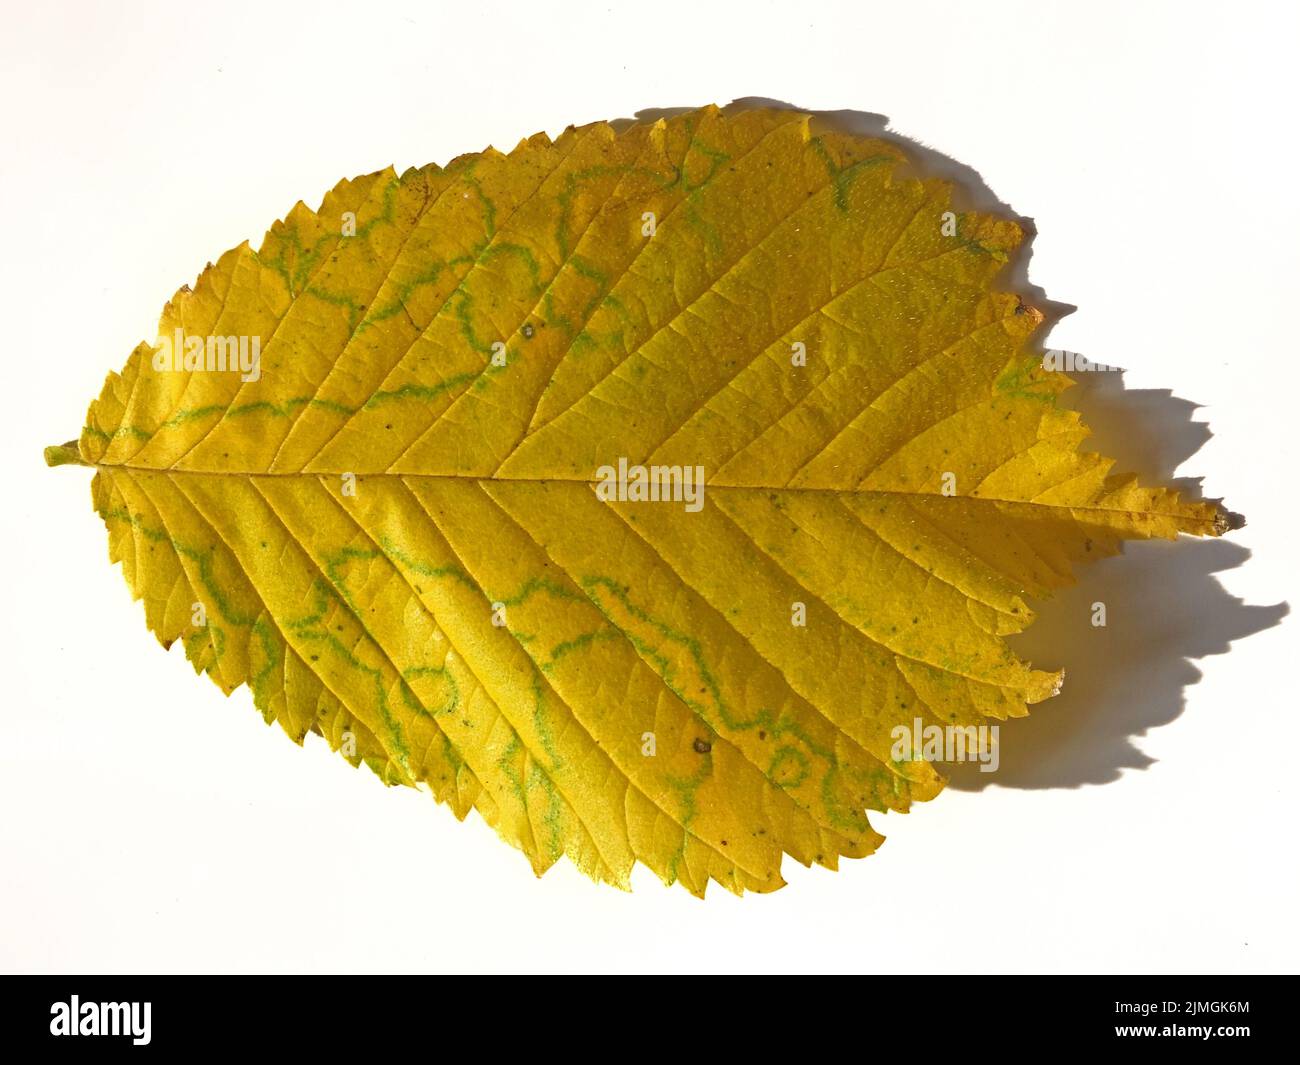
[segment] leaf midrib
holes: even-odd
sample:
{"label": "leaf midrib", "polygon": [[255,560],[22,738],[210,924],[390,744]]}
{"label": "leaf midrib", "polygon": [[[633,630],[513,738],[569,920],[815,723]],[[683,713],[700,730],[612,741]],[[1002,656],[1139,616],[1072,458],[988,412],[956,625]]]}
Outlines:
{"label": "leaf midrib", "polygon": [[[1035,508],[1050,512],[1077,511],[1158,518],[1178,517],[1186,524],[1213,528],[1217,523],[1215,519],[1178,515],[1175,511],[1147,510],[1079,504],[1059,504],[981,495],[945,495],[941,493],[890,489],[843,489],[824,487],[716,483],[705,481],[705,491],[778,492],[784,494],[824,494],[853,497],[881,496],[903,498],[947,499]],[[594,487],[598,482],[593,479],[559,476],[533,477],[405,472],[401,473],[330,470],[271,472],[183,470],[122,464],[82,463],[97,471],[120,471],[170,476],[261,478],[297,478],[316,479],[352,473],[359,479],[436,479],[485,483],[545,484],[549,483],[582,484]]]}

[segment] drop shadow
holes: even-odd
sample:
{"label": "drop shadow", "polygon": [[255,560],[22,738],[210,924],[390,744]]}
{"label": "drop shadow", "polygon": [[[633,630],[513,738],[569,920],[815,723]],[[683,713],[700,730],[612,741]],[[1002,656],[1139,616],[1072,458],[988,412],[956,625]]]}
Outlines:
{"label": "drop shadow", "polygon": [[[1185,705],[1184,690],[1202,677],[1192,660],[1226,652],[1232,642],[1276,625],[1290,612],[1287,603],[1253,607],[1228,594],[1214,575],[1244,564],[1251,552],[1230,540],[1181,538],[1177,541],[1128,542],[1120,556],[1099,561],[1080,574],[1081,582],[1034,606],[1038,616],[1032,627],[1008,641],[1017,654],[1043,668],[1065,667],[1065,683],[1059,695],[1032,708],[1030,716],[1001,725],[999,766],[995,773],[981,773],[974,764],[946,766],[952,788],[977,791],[994,784],[1014,788],[1076,787],[1115,781],[1124,769],[1144,769],[1154,762],[1135,745],[1134,739],[1179,717]],[[1065,393],[1064,403],[1080,411],[1093,433],[1086,446],[1116,459],[1116,468],[1137,474],[1144,482],[1171,485],[1190,498],[1202,498],[1200,478],[1174,478],[1176,467],[1195,454],[1212,435],[1207,424],[1192,420],[1198,406],[1165,390],[1127,390],[1121,371],[1074,374],[1076,386]],[[1096,603],[1105,604],[1105,627],[1093,625]]]}
{"label": "drop shadow", "polygon": [[[1027,632],[1010,640],[1017,653],[1041,667],[1065,667],[1066,679],[1061,694],[1031,708],[1031,716],[1001,725],[997,772],[981,773],[974,763],[944,767],[953,789],[977,791],[992,785],[1015,788],[1066,788],[1115,781],[1124,769],[1145,769],[1154,762],[1136,746],[1134,739],[1179,717],[1185,705],[1184,689],[1200,680],[1202,674],[1191,660],[1227,652],[1231,642],[1277,624],[1288,612],[1287,605],[1249,606],[1228,594],[1213,574],[1242,565],[1251,552],[1225,540],[1184,540],[1129,543],[1121,556],[1093,564],[1082,581],[1039,607],[1039,617]],[[1094,603],[1105,604],[1105,627],[1093,627]]]}
{"label": "drop shadow", "polygon": [[[1192,660],[1226,652],[1232,642],[1276,625],[1290,612],[1287,603],[1253,607],[1228,594],[1214,575],[1244,564],[1251,552],[1228,540],[1197,540],[1185,536],[1177,541],[1129,542],[1121,555],[1091,565],[1081,581],[1048,600],[1033,603],[1038,618],[1026,632],[1009,639],[1016,654],[1042,668],[1066,667],[1066,681],[1061,694],[1032,708],[1031,716],[1001,725],[998,771],[982,774],[974,763],[946,766],[951,788],[974,791],[993,785],[1016,788],[1069,788],[1115,781],[1125,769],[1143,770],[1154,762],[1136,746],[1134,739],[1179,717],[1185,705],[1184,690],[1202,677]],[[1092,434],[1087,446],[1116,459],[1115,469],[1135,473],[1146,483],[1171,485],[1190,498],[1202,498],[1200,478],[1174,478],[1175,470],[1212,436],[1207,424],[1192,420],[1198,406],[1165,390],[1127,390],[1119,370],[1079,373],[1062,402],[1080,411]],[[1034,349],[1042,353],[1050,328],[1077,308],[1050,299],[1027,279],[1036,225],[999,198],[975,169],[891,129],[887,115],[850,110],[818,111],[767,98],[747,96],[731,102],[723,111],[765,106],[812,114],[814,127],[886,140],[901,147],[910,159],[909,176],[945,179],[954,185],[953,202],[957,210],[985,211],[1014,219],[1026,233],[1022,248],[998,278],[998,287],[1020,295],[1045,315]],[[634,121],[650,121],[695,109],[683,107],[639,110]],[[1106,626],[1093,626],[1093,603],[1106,604]],[[1106,363],[1105,353],[1091,353],[1093,363]]]}

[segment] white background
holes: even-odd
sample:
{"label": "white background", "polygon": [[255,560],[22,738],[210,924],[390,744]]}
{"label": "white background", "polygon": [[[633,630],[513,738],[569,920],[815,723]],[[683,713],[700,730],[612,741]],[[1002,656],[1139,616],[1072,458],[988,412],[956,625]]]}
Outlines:
{"label": "white background", "polygon": [[[5,2],[0,36],[4,317],[2,730],[0,734],[0,969],[21,971],[288,970],[759,971],[1296,971],[1300,956],[1297,913],[1295,625],[1277,604],[1296,600],[1297,202],[1295,7],[1279,4],[813,3],[498,4],[94,4]],[[89,470],[43,467],[41,446],[75,437],[104,376],[153,331],[161,304],[208,261],[344,176],[435,161],[575,123],[751,96],[886,115],[892,128],[976,169],[996,197],[1038,225],[1028,280],[1078,310],[1055,327],[1049,343],[1129,368],[1123,379],[1093,380],[1080,404],[1099,423],[1099,445],[1150,476],[1196,477],[1250,522],[1225,542],[1140,545],[1083,573],[1084,586],[1052,602],[1018,646],[1041,666],[1067,666],[1067,692],[1003,734],[1004,767],[991,788],[949,791],[908,815],[877,818],[889,840],[878,854],[833,873],[786,862],[787,889],[737,900],[714,885],[704,903],[638,869],[631,895],[592,885],[564,861],[541,880],[474,815],[463,825],[421,793],[382,787],[311,739],[303,751],[262,723],[245,688],[227,700],[173,649],[161,651],[106,554],[104,529],[89,507]],[[1093,600],[1108,602],[1109,628],[1087,626]]]}

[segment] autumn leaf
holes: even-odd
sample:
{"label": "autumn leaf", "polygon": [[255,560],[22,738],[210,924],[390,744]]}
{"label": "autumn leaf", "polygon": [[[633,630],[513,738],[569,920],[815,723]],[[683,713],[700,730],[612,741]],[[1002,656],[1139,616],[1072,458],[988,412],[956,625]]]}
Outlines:
{"label": "autumn leaf", "polygon": [[1042,314],[993,283],[1023,238],[1015,222],[956,210],[946,183],[906,178],[893,143],[815,130],[808,115],[709,108],[617,131],[604,122],[397,174],[389,170],[338,184],[314,212],[300,203],[262,241],[230,250],[164,307],[156,342],[140,345],[93,403],[79,441],[48,450],[48,461],[94,466],[93,501],[150,629],[228,693],[247,683],[258,708],[299,743],[311,732],[390,783],[424,786],[462,818],[473,808],[541,872],[565,854],[593,878],[626,888],[635,861],[701,895],[711,878],[735,891],[779,888],[782,854],[831,867],[879,846],[866,811],[900,811],[939,792],[944,779],[928,758],[897,753],[898,729],[977,726],[1017,716],[1059,689],[1061,673],[1030,668],[1003,641],[1032,620],[1027,602],[1069,582],[1075,562],[1114,553],[1123,539],[1223,532],[1226,512],[1111,473],[1111,461],[1079,449],[1088,430],[1057,398],[1070,382],[1033,349]]}

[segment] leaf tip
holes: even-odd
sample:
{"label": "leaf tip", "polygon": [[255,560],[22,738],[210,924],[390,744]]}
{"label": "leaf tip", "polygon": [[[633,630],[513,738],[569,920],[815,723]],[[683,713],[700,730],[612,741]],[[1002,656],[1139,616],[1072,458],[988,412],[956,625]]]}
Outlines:
{"label": "leaf tip", "polygon": [[1229,531],[1235,531],[1245,527],[1247,523],[1245,516],[1239,513],[1220,508],[1215,516],[1215,529],[1216,535],[1222,535]]}

